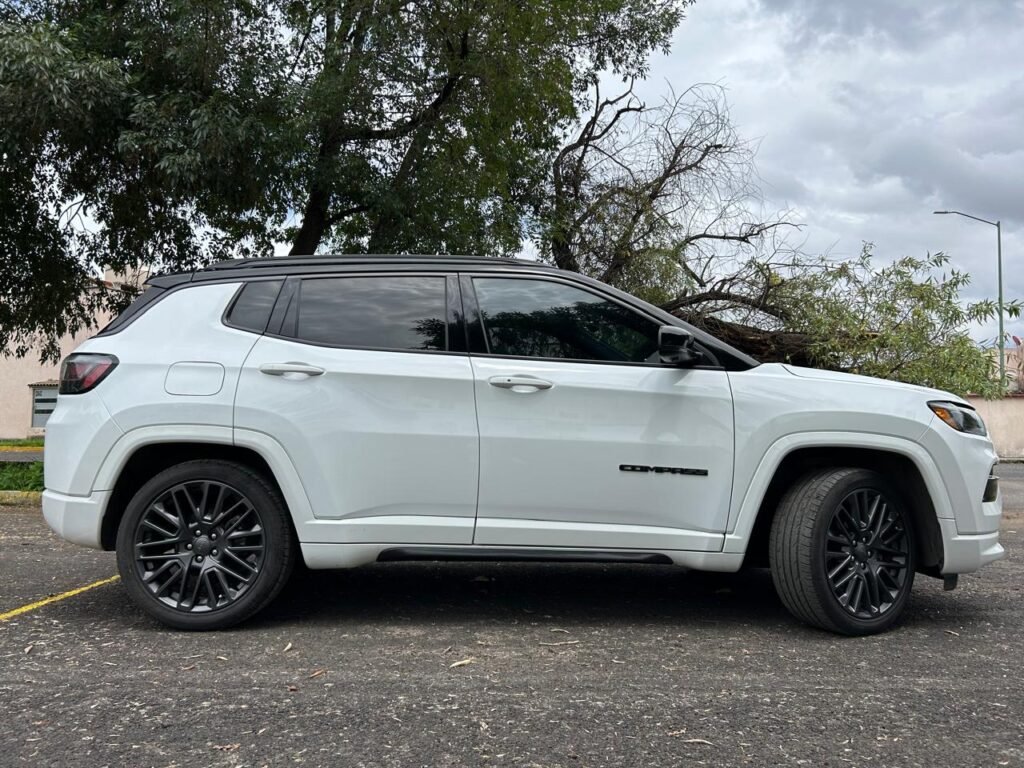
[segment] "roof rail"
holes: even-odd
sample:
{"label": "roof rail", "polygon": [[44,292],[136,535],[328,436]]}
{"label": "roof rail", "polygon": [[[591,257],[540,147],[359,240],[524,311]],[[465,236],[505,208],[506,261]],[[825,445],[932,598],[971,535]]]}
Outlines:
{"label": "roof rail", "polygon": [[542,263],[528,260],[504,257],[491,257],[459,255],[399,254],[320,254],[307,256],[292,256],[237,259],[214,262],[200,271],[213,271],[260,268],[278,268],[290,266],[320,266],[328,264],[419,263],[425,262],[442,263],[478,263],[515,265],[539,267],[548,266]]}

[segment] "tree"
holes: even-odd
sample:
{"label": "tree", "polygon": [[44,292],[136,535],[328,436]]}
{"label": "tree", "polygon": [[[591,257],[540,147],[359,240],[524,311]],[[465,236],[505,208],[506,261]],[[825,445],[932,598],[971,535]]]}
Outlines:
{"label": "tree", "polygon": [[[841,370],[992,397],[1002,392],[989,355],[970,340],[968,325],[993,318],[997,309],[991,300],[963,305],[959,295],[970,279],[957,270],[935,275],[949,264],[944,254],[901,258],[877,268],[868,244],[858,259],[839,263],[789,247],[785,235],[795,227],[784,213],[763,215],[751,146],[737,137],[722,88],[700,84],[650,107],[639,101],[631,85],[614,97],[604,97],[594,88],[591,112],[555,155],[539,218],[538,251],[558,266],[585,273],[639,295],[761,359]],[[1008,313],[1018,314],[1020,306],[1010,303]]]}
{"label": "tree", "polygon": [[[802,253],[786,241],[794,226],[786,212],[764,212],[751,144],[737,136],[721,87],[701,84],[647,106],[631,88],[653,50],[664,47],[691,0],[331,0],[319,3],[279,0],[258,5],[228,0],[125,2],[31,0],[0,5],[0,348],[23,354],[41,344],[44,357],[55,359],[59,337],[88,325],[99,308],[117,309],[131,298],[95,283],[93,265],[190,269],[217,258],[268,254],[281,242],[295,255],[319,250],[515,254],[529,238],[544,259],[630,290],[761,358],[865,372],[965,391],[995,392],[985,357],[964,332],[965,325],[993,315],[992,302],[960,306],[965,274],[932,275],[947,264],[944,257],[904,258],[878,270],[867,248],[859,261],[841,265]],[[630,85],[609,98],[597,86],[610,72]]]}
{"label": "tree", "polygon": [[[992,356],[978,346],[966,331],[970,324],[987,321],[996,316],[997,306],[990,300],[964,304],[959,294],[969,283],[969,275],[949,268],[949,258],[940,252],[923,258],[903,257],[878,268],[873,265],[871,245],[866,243],[859,259],[837,264],[821,260],[818,270],[806,271],[782,288],[789,311],[782,328],[803,338],[803,346],[811,362],[817,366],[940,388],[960,395],[977,394],[992,397],[1003,395],[1006,382],[1000,382]],[[1020,316],[1021,306],[1015,301],[1005,307],[1010,316]]]}
{"label": "tree", "polygon": [[225,0],[164,0],[155,3],[26,1],[0,7],[0,269],[6,277],[0,291],[7,311],[0,318],[0,347],[22,352],[40,340],[51,358],[58,335],[83,327],[95,305],[117,305],[125,298],[90,288],[89,264],[187,269],[216,258],[270,254],[276,242],[290,243],[292,254],[332,250],[512,253],[520,247],[524,217],[534,207],[553,152],[600,72],[642,76],[650,51],[665,47],[690,0],[376,0],[276,1],[257,4]]}
{"label": "tree", "polygon": [[581,271],[675,309],[724,298],[747,303],[755,299],[749,292],[730,289],[741,282],[751,257],[761,256],[780,228],[793,226],[783,214],[763,218],[753,160],[753,147],[739,138],[730,120],[722,88],[711,85],[696,85],[651,107],[636,97],[631,84],[623,93],[605,99],[595,87],[591,114],[553,159],[548,195],[541,208],[540,252],[562,268]]}

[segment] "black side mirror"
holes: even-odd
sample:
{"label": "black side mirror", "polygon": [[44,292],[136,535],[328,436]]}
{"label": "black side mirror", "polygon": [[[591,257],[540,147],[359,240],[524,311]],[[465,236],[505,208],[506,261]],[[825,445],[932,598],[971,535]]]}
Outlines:
{"label": "black side mirror", "polygon": [[700,352],[693,346],[694,340],[692,333],[682,328],[676,326],[664,325],[659,329],[658,340],[658,352],[662,363],[681,367],[694,364],[701,358]]}

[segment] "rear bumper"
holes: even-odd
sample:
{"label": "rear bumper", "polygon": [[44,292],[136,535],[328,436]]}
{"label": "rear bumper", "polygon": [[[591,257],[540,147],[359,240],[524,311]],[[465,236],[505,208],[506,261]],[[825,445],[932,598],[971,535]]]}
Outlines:
{"label": "rear bumper", "polygon": [[111,491],[97,491],[88,496],[72,496],[45,489],[42,495],[42,509],[45,520],[52,530],[67,541],[93,548],[102,549],[101,530],[103,512]]}
{"label": "rear bumper", "polygon": [[939,522],[944,546],[944,557],[941,574],[949,574],[970,573],[1005,556],[1005,551],[999,543],[999,533],[998,529],[991,532],[978,534],[959,534],[955,520],[939,518]]}

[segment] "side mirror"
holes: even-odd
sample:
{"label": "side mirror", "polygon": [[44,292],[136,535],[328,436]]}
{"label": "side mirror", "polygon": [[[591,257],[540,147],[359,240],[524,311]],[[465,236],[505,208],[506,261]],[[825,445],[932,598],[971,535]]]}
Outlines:
{"label": "side mirror", "polygon": [[658,340],[658,352],[662,363],[677,366],[686,366],[697,362],[701,357],[700,352],[693,347],[694,339],[692,333],[676,326],[664,325],[659,329]]}

